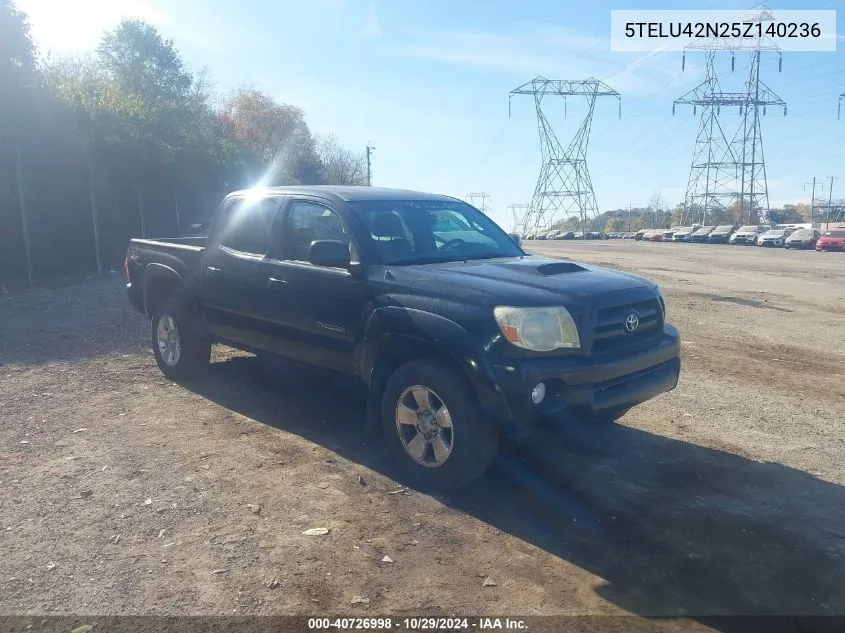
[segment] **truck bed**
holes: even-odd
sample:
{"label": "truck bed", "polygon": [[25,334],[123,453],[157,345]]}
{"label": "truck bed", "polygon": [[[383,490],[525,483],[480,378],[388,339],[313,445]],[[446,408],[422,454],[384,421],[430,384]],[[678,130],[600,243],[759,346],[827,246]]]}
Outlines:
{"label": "truck bed", "polygon": [[128,247],[126,265],[129,295],[134,306],[143,312],[144,308],[143,290],[145,277],[151,264],[166,268],[176,273],[186,285],[192,285],[198,278],[203,255],[207,241],[207,237],[184,237],[180,238],[145,239],[131,239]]}

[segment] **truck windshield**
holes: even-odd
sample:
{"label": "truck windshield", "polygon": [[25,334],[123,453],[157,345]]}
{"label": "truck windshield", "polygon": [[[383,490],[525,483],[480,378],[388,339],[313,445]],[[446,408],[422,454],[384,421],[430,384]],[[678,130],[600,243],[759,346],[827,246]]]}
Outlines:
{"label": "truck windshield", "polygon": [[354,212],[361,218],[372,247],[382,264],[399,265],[522,256],[523,252],[507,234],[485,215],[469,205],[458,201],[379,200],[375,201],[354,201],[349,203]]}

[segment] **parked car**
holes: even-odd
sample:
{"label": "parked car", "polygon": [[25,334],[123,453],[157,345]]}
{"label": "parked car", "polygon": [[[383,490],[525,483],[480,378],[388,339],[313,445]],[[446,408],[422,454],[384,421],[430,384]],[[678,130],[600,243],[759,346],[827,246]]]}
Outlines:
{"label": "parked car", "polygon": [[759,226],[748,225],[740,227],[730,238],[728,243],[736,245],[734,244],[756,245],[758,237],[772,228],[769,226]]}
{"label": "parked car", "polygon": [[845,230],[825,230],[818,239],[815,247],[816,251],[832,251],[834,250],[845,251]]}
{"label": "parked car", "polygon": [[649,233],[650,229],[639,229],[635,234],[634,240],[639,241],[644,240],[644,236],[648,231]]}
{"label": "parked car", "polygon": [[569,240],[573,239],[574,233],[573,231],[563,231],[554,239],[559,240]]}
{"label": "parked car", "polygon": [[644,241],[657,242],[663,241],[663,230],[657,229],[652,229],[644,234],[643,239]]}
{"label": "parked car", "polygon": [[772,229],[764,233],[759,236],[757,245],[763,247],[783,247],[786,239],[790,236],[794,229],[788,228],[782,228],[780,229]]}
{"label": "parked car", "polygon": [[584,235],[583,233],[579,231],[580,232],[574,232],[571,239],[580,240],[584,239]]}
{"label": "parked car", "polygon": [[724,244],[728,243],[735,229],[735,227],[731,225],[719,225],[714,228],[707,238],[707,242],[711,244],[720,243]]}
{"label": "parked car", "polygon": [[700,227],[690,235],[689,242],[694,243],[707,243],[710,235],[716,227],[712,226],[704,226]]}
{"label": "parked car", "polygon": [[821,235],[821,231],[817,229],[799,229],[794,232],[785,240],[784,245],[786,249],[814,249],[818,239]]}
{"label": "parked car", "polygon": [[547,238],[547,234],[545,233],[540,233],[536,235],[534,239],[540,241],[546,240]]}
{"label": "parked car", "polygon": [[552,240],[557,239],[558,234],[562,232],[559,230],[554,230],[547,233],[546,232],[545,239],[548,240]]}
{"label": "parked car", "polygon": [[679,228],[673,228],[662,230],[662,241],[672,241],[674,234],[678,229]]}
{"label": "parked car", "polygon": [[680,370],[680,343],[677,329],[665,323],[665,301],[657,285],[633,274],[528,255],[488,217],[461,200],[445,196],[367,187],[316,187],[279,187],[230,193],[221,203],[204,244],[132,238],[126,255],[127,294],[132,305],[150,320],[153,354],[162,373],[173,382],[196,378],[209,363],[211,344],[215,342],[345,375],[367,389],[365,428],[383,433],[389,452],[406,478],[424,487],[447,488],[462,485],[481,475],[493,460],[503,432],[517,433],[541,417],[561,424],[610,422],[634,406],[676,387]]}
{"label": "parked car", "polygon": [[698,229],[698,224],[693,226],[681,227],[676,230],[672,236],[672,241],[681,242],[685,242],[690,241],[690,236]]}

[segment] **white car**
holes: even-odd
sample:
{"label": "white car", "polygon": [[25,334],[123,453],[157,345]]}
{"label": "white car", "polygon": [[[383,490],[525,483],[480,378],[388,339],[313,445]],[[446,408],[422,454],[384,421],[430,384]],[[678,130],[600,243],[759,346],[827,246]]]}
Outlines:
{"label": "white car", "polygon": [[694,226],[681,227],[675,231],[672,237],[672,241],[681,242],[686,242],[690,241],[691,235],[698,229],[700,225],[692,225]]}
{"label": "white car", "polygon": [[736,232],[732,234],[728,242],[733,245],[738,244],[756,245],[759,237],[761,235],[767,231],[771,230],[772,226],[763,226],[747,225],[739,228]]}
{"label": "white car", "polygon": [[783,247],[787,238],[793,233],[795,229],[787,228],[782,229],[774,229],[767,231],[758,237],[757,244],[758,246],[769,247]]}

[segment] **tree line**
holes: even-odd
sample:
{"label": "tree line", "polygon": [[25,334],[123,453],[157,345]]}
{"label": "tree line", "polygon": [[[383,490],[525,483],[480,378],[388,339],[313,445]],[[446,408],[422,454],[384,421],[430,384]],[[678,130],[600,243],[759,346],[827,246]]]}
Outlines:
{"label": "tree line", "polygon": [[315,184],[366,185],[367,169],[365,154],[347,149],[332,135],[312,134],[302,110],[250,86],[222,97],[214,93],[207,69],[190,70],[171,41],[163,37],[154,26],[139,20],[124,20],[113,30],[104,33],[94,53],[73,57],[39,57],[31,38],[26,16],[9,0],[0,0],[0,290],[119,268],[130,237],[175,235],[192,221],[209,216],[227,191],[256,185]]}

